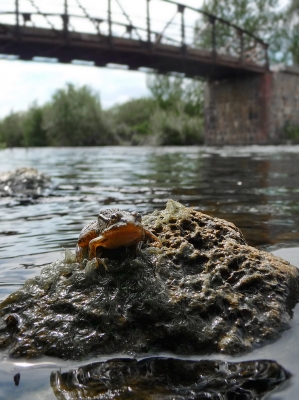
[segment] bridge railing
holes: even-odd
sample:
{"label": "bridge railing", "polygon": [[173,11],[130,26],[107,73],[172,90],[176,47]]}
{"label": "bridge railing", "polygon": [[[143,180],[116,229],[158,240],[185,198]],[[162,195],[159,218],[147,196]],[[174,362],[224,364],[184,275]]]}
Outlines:
{"label": "bridge railing", "polygon": [[197,9],[177,3],[171,0],[139,0],[138,3],[127,0],[104,0],[96,2],[92,0],[2,0],[0,7],[0,25],[13,27],[15,34],[21,37],[23,26],[50,29],[58,36],[69,40],[69,33],[74,32],[97,35],[99,41],[107,40],[112,46],[115,38],[129,38],[145,44],[149,50],[153,51],[160,46],[166,45],[177,46],[185,57],[198,50],[213,58],[216,64],[218,57],[226,57],[232,60],[237,60],[240,65],[255,64],[268,68],[268,47],[266,43],[251,33],[220,18]]}

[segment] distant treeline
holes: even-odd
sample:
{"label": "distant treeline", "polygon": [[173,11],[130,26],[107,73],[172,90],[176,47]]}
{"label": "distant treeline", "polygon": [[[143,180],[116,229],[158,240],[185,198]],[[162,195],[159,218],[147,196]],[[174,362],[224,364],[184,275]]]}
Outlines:
{"label": "distant treeline", "polygon": [[42,106],[34,104],[25,112],[13,112],[0,121],[0,147],[66,146],[128,145],[190,145],[203,143],[203,87],[201,81],[188,80],[178,77],[173,77],[154,75],[148,77],[147,82],[151,95],[147,98],[134,99],[106,110],[102,109],[99,97],[89,86],[76,87],[72,84],[68,84],[63,88],[56,91],[49,102]]}
{"label": "distant treeline", "polygon": [[[98,94],[87,86],[79,87],[69,84],[56,92],[48,103],[42,106],[33,104],[27,112],[13,112],[0,122],[0,147],[31,146],[82,146],[105,145],[190,145],[203,143],[203,86],[200,81],[188,80],[178,77],[150,75],[147,82],[151,95],[147,98],[135,99],[107,110],[102,109]],[[287,0],[282,8],[282,0],[205,0],[201,9],[225,19],[243,28],[261,38],[270,45],[269,54],[271,63],[299,64],[299,0]],[[195,25],[194,46],[204,47],[212,41],[209,26]],[[226,28],[218,26],[217,46],[228,46]],[[286,126],[287,137],[293,141],[299,141],[299,126]],[[233,44],[240,39],[234,38]]]}

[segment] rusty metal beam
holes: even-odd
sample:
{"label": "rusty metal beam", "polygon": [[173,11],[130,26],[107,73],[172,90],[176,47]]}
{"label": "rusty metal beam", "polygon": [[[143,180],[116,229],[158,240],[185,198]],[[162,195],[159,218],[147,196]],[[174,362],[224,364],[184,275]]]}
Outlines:
{"label": "rusty metal beam", "polygon": [[[265,68],[254,64],[241,68],[238,58],[230,59],[218,55],[217,64],[217,68],[211,68],[213,57],[212,51],[208,53],[200,50],[195,50],[185,58],[181,54],[180,47],[160,44],[153,53],[149,52],[146,44],[136,40],[124,38],[120,38],[114,39],[113,48],[111,48],[107,40],[98,41],[98,35],[92,34],[87,35],[83,38],[75,32],[69,32],[70,38],[69,46],[65,41],[63,37],[59,38],[49,29],[26,27],[22,27],[24,35],[23,41],[9,40],[6,34],[0,34],[0,45],[8,44],[10,48],[4,49],[5,54],[18,54],[21,59],[31,59],[35,56],[56,58],[63,62],[70,62],[75,59],[79,60],[94,61],[96,65],[104,65],[111,63],[126,65],[131,69],[137,69],[141,67],[148,67],[166,72],[172,72],[176,71],[184,74],[189,77],[201,76],[213,79],[223,79],[235,75],[262,74]],[[31,34],[36,31],[36,35]]]}
{"label": "rusty metal beam", "polygon": [[[1,17],[5,12],[0,13],[0,46],[6,54],[13,49],[17,50],[20,57],[28,59],[32,56],[32,43],[36,44],[37,56],[42,55],[51,48],[62,48],[69,53],[65,58],[57,51],[57,57],[62,63],[75,58],[85,57],[86,52],[93,48],[98,52],[105,52],[107,62],[127,64],[129,68],[149,67],[167,71],[173,71],[182,72],[189,76],[225,77],[233,74],[262,73],[269,69],[268,50],[268,45],[250,33],[220,18],[195,8],[183,5],[171,0],[159,0],[176,6],[176,10],[174,14],[159,32],[153,30],[153,17],[150,13],[150,0],[146,0],[146,22],[145,27],[136,26],[121,4],[119,0],[107,0],[107,15],[104,19],[97,16],[91,16],[85,6],[76,0],[83,14],[70,14],[68,0],[60,0],[64,7],[62,14],[44,13],[32,0],[28,0],[37,11],[29,14],[20,10],[20,0],[14,0],[14,10],[6,13],[10,15],[15,14],[15,25],[1,24]],[[198,16],[202,15],[209,19],[209,41],[207,49],[196,48],[188,38],[188,27],[185,20],[186,9],[196,12]],[[90,21],[94,25],[96,34],[90,34],[72,31],[73,25],[69,20],[80,18]],[[30,27],[25,26],[30,19],[33,23],[36,15],[41,16],[47,21],[49,29]],[[112,8],[112,1],[117,4],[128,23],[120,22],[113,19]],[[130,35],[130,39],[122,38],[117,29],[111,29],[115,26],[122,26]],[[219,34],[222,29],[228,32],[225,45]],[[56,17],[62,18],[62,28],[57,30],[57,24],[53,23]],[[167,35],[166,31],[170,25],[177,30],[177,34],[172,35],[173,31]],[[96,63],[103,64],[97,57],[98,53],[93,56]],[[20,26],[20,15],[23,15],[24,26]],[[180,22],[174,21],[176,15],[180,13]],[[107,23],[100,31],[99,24],[103,22]],[[130,34],[133,32],[137,34],[137,38]]]}

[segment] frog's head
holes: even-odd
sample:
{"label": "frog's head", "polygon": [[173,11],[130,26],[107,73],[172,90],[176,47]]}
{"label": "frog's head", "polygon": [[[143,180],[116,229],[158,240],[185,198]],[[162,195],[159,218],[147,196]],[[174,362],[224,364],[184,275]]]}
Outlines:
{"label": "frog's head", "polygon": [[101,231],[108,229],[113,229],[129,225],[134,226],[141,226],[141,215],[137,212],[130,212],[117,209],[109,209],[105,210],[98,215],[98,225]]}

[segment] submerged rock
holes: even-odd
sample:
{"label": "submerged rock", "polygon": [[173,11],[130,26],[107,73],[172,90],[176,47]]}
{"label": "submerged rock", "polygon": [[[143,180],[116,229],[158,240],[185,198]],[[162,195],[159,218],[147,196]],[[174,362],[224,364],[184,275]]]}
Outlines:
{"label": "submerged rock", "polygon": [[198,354],[216,352],[231,354],[241,353],[278,337],[281,331],[286,328],[299,295],[299,276],[297,268],[275,256],[248,246],[242,234],[232,223],[206,215],[171,200],[163,211],[157,211],[143,218],[143,224],[162,240],[162,248],[147,244],[136,252],[122,248],[115,250],[106,250],[101,253],[108,270],[92,261],[81,267],[71,253],[67,251],[65,260],[56,262],[44,268],[39,276],[27,281],[21,289],[13,293],[0,304],[0,347],[8,347],[11,357],[35,357],[45,355],[76,359],[89,355],[114,353],[145,354],[149,352],[170,351],[180,354]]}
{"label": "submerged rock", "polygon": [[27,167],[23,167],[21,168],[17,168],[16,170],[0,174],[0,197],[9,196],[30,196],[37,197],[41,195],[44,189],[50,186],[51,179],[47,176],[41,173],[37,170],[33,168]]}
{"label": "submerged rock", "polygon": [[276,388],[289,378],[290,374],[274,361],[264,360],[241,362],[237,363],[214,360],[207,360],[195,361],[170,358],[152,357],[143,360],[129,359],[114,359],[104,362],[93,363],[65,373],[58,371],[52,373],[50,381],[54,393],[59,400],[84,399],[116,399],[120,400],[129,399],[145,400],[150,399],[187,400],[198,399],[238,399],[246,400],[259,399]]}

